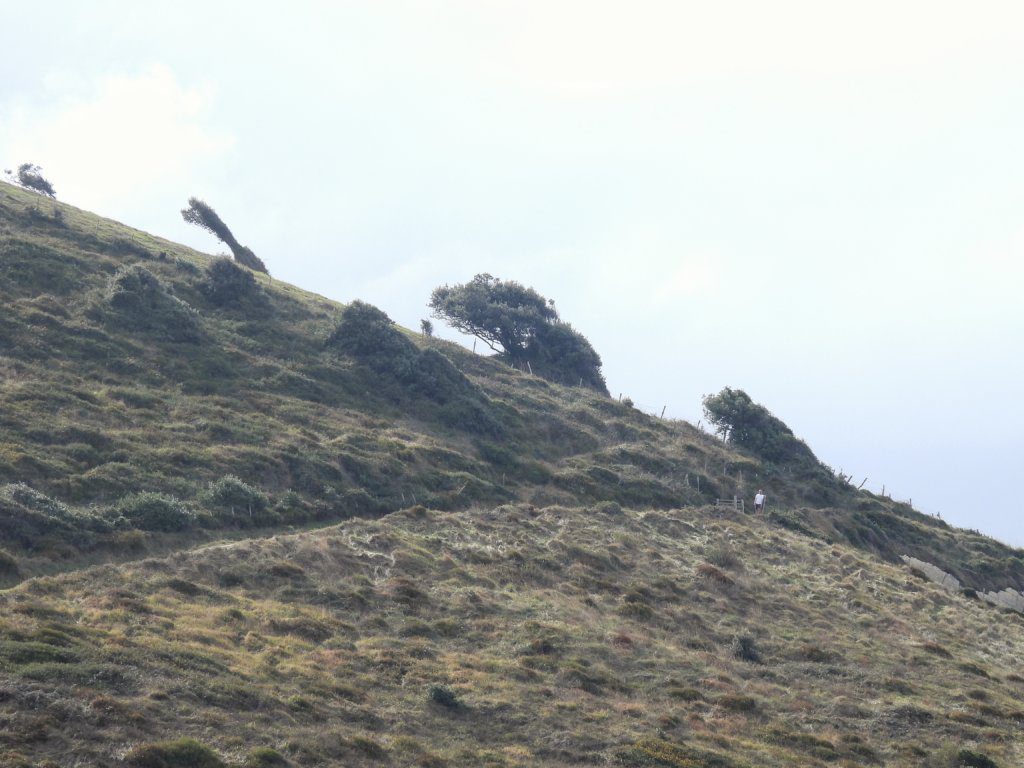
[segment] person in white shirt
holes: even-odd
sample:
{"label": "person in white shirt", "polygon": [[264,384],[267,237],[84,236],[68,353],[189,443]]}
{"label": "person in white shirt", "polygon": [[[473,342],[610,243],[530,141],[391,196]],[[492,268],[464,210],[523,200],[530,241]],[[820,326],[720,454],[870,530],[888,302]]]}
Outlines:
{"label": "person in white shirt", "polygon": [[760,488],[756,494],[754,498],[754,512],[763,512],[765,503],[766,497],[762,490]]}

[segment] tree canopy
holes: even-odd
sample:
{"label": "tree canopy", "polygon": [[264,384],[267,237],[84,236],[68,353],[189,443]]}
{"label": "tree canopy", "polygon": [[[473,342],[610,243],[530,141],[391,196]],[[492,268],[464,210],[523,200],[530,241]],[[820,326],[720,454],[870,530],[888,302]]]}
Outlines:
{"label": "tree canopy", "polygon": [[55,198],[55,190],[52,184],[42,176],[40,166],[30,163],[23,163],[18,168],[16,172],[12,174],[14,179],[20,186],[37,192],[51,198]]}
{"label": "tree canopy", "polygon": [[188,223],[198,226],[211,233],[228,246],[237,262],[253,270],[269,274],[265,264],[247,247],[241,245],[233,235],[231,231],[211,206],[196,197],[191,197],[188,202],[189,206],[181,211],[183,219]]}
{"label": "tree canopy", "polygon": [[533,289],[511,280],[505,281],[483,272],[467,283],[452,286],[446,285],[434,289],[429,304],[433,315],[460,331],[478,338],[512,364],[523,366],[528,363],[535,374],[560,383],[574,385],[580,382],[607,395],[607,390],[601,370],[601,359],[585,337],[559,318],[553,300],[545,298]]}
{"label": "tree canopy", "polygon": [[812,462],[817,465],[818,460],[808,446],[796,437],[790,428],[762,405],[754,402],[744,390],[726,387],[717,394],[705,396],[703,402],[705,416],[721,437],[729,442],[746,449],[766,460],[778,464],[792,462]]}

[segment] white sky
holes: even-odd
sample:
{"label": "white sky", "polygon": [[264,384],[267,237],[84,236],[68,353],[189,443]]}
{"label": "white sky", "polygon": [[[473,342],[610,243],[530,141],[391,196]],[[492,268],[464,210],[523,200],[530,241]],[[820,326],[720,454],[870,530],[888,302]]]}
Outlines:
{"label": "white sky", "polygon": [[549,297],[602,354],[610,388],[652,411],[697,421],[701,395],[728,385],[745,389],[803,436],[823,460],[942,517],[1022,546],[1024,527],[1017,486],[1022,461],[1024,345],[1024,7],[1018,1],[754,2],[297,2],[51,3],[0,6],[0,166],[38,162],[63,200],[211,252],[220,244],[181,221],[178,211],[191,194],[205,197],[277,277],[334,298],[371,300],[407,327],[418,327],[431,288],[484,271],[530,284]]}

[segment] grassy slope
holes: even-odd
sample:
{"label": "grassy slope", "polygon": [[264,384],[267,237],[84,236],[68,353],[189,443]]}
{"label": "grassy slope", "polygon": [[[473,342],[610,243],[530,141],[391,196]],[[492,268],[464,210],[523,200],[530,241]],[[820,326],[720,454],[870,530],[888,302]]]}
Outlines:
{"label": "grassy slope", "polygon": [[[626,764],[703,765],[668,743],[682,739],[755,765],[814,764],[814,760],[932,765],[942,744],[973,740],[1013,765],[1016,682],[1004,672],[1019,649],[1020,620],[916,584],[879,562],[907,553],[938,564],[977,588],[1024,587],[1023,554],[879,498],[742,456],[683,422],[662,422],[586,391],[552,386],[445,343],[416,339],[445,353],[485,395],[497,432],[488,432],[323,348],[340,306],[287,285],[263,281],[273,312],[255,319],[211,306],[201,290],[207,256],[6,185],[0,189],[0,483],[23,482],[67,505],[70,528],[1,544],[0,579],[12,584],[34,575],[182,550],[168,558],[31,581],[3,595],[0,644],[0,746],[38,760],[86,753],[101,764],[128,743],[186,734],[201,736],[235,757],[262,742],[284,747],[297,764],[370,762],[379,743],[384,764],[431,763],[421,749],[453,764],[561,764],[613,756]],[[255,530],[230,517],[178,534],[73,527],[77,519],[105,518],[119,498],[142,489],[173,493],[201,512],[206,483],[231,473],[269,494],[273,513]],[[102,291],[118,266],[141,262],[200,313],[203,337],[197,345],[165,341],[104,315]],[[745,519],[724,523],[700,505],[720,495],[748,494],[764,484],[778,506],[769,523]],[[350,518],[379,516],[415,501],[435,509],[422,519],[407,513],[264,541],[243,540]],[[453,713],[424,703],[424,685],[448,681],[468,703]],[[735,632],[753,635],[767,659],[762,666],[734,660],[727,649]],[[687,510],[607,516],[594,506],[612,499],[631,509]],[[721,548],[729,537],[746,566],[738,572]],[[697,564],[710,557],[721,562],[727,583]],[[505,501],[547,508],[536,515],[523,507],[487,512]],[[30,513],[0,500],[0,518]],[[217,538],[241,541],[186,551]]]}
{"label": "grassy slope", "polygon": [[[258,747],[274,747],[296,765],[379,765],[554,766],[612,761],[625,766],[939,766],[962,747],[987,755],[1001,766],[1021,765],[1024,679],[1016,675],[1024,645],[1024,620],[940,590],[849,546],[830,546],[746,516],[724,517],[711,508],[639,513],[519,505],[478,512],[411,511],[273,539],[210,546],[174,556],[29,582],[0,596],[0,747],[31,761],[107,765],[135,744],[183,736],[198,738],[234,761]],[[431,684],[450,685],[463,705],[453,710],[427,701]],[[751,636],[761,662],[736,658],[734,637]]]}

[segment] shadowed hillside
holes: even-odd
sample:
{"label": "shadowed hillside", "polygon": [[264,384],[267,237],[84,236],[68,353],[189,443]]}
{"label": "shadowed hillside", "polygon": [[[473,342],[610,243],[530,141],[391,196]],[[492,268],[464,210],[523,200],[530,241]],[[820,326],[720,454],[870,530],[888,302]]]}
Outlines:
{"label": "shadowed hillside", "polygon": [[[973,590],[1024,589],[1024,553],[850,486],[810,454],[772,463],[680,422],[662,421],[585,388],[561,387],[445,342],[403,331],[366,304],[340,305],[232,264],[0,183],[0,587],[0,693],[0,765],[218,765],[221,758],[245,765],[556,765],[598,763],[642,766],[881,765],[1015,765],[1024,759],[1019,750],[1021,618],[971,600]],[[902,554],[937,565],[962,581],[964,594],[943,593],[900,564]],[[715,498],[750,497],[758,486],[769,490],[769,515],[755,518],[711,508]],[[209,745],[165,744],[188,736]]]}

